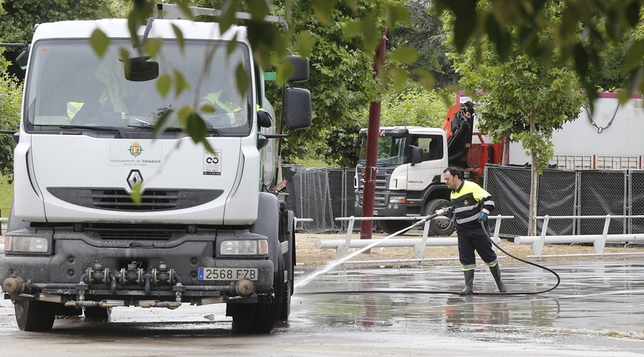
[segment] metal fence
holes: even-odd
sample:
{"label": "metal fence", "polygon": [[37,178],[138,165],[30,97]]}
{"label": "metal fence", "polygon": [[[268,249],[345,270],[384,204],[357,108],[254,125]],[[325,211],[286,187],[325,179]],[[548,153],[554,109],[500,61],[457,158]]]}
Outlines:
{"label": "metal fence", "polygon": [[[629,216],[644,216],[644,170],[575,170],[545,169],[539,177],[537,199],[537,216],[566,216],[619,215],[625,217],[613,220],[608,233],[617,234],[644,233],[644,218],[633,218]],[[313,222],[302,222],[302,231],[314,233],[346,231],[348,222],[334,219],[355,215],[355,196],[353,184],[355,169],[334,169],[324,168],[306,169],[296,165],[284,165],[283,175],[287,182],[287,208],[293,210],[298,218],[312,218]],[[494,215],[514,216],[514,219],[505,221],[500,233],[501,237],[514,237],[528,234],[529,197],[530,189],[530,168],[511,166],[487,165],[484,186],[493,196],[497,205]],[[603,231],[603,221],[570,218],[552,221],[547,228],[547,235],[596,234]],[[539,220],[537,224],[539,232],[544,222]]]}
{"label": "metal fence", "polygon": [[311,218],[312,222],[302,222],[302,230],[307,232],[316,233],[346,230],[347,222],[337,222],[334,218],[354,215],[355,197],[353,184],[355,169],[305,168],[298,165],[283,165],[283,178],[287,180],[286,190],[288,194],[286,201],[286,208],[294,211],[297,218]]}
{"label": "metal fence", "polygon": [[[644,233],[644,219],[630,217],[644,214],[644,170],[573,170],[545,169],[538,179],[537,206],[536,216],[600,216],[611,215],[624,217],[613,220],[608,233],[613,234]],[[511,237],[528,234],[528,223],[530,180],[530,168],[490,165],[485,170],[485,187],[494,197],[497,208],[495,214],[514,215],[516,219],[505,223],[500,235]],[[596,234],[603,231],[604,221],[569,218],[551,222],[547,228],[547,235]],[[542,230],[543,221],[537,221],[538,231]]]}

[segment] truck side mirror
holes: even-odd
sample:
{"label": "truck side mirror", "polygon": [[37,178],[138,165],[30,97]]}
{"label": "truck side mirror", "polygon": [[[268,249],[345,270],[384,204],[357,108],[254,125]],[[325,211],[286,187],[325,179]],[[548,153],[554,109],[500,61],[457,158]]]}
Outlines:
{"label": "truck side mirror", "polygon": [[301,56],[293,55],[289,55],[288,59],[293,67],[295,72],[289,77],[288,82],[290,83],[303,82],[308,81],[310,76],[309,69],[309,59]]}
{"label": "truck side mirror", "polygon": [[421,163],[422,161],[422,148],[417,146],[411,146],[411,164],[412,166],[418,163]]}
{"label": "truck side mirror", "polygon": [[360,142],[360,138],[357,136],[353,138],[353,142],[352,144],[354,148],[359,148],[361,143]]}
{"label": "truck side mirror", "polygon": [[304,129],[310,127],[312,122],[312,111],[311,96],[308,90],[300,88],[289,88],[291,87],[285,89],[283,103],[287,129],[294,130]]}

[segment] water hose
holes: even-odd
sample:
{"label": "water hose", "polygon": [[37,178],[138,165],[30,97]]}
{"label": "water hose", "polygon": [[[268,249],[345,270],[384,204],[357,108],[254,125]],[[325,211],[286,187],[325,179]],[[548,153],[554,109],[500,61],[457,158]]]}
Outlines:
{"label": "water hose", "polygon": [[540,268],[547,271],[551,273],[555,276],[557,280],[556,284],[552,287],[545,290],[538,291],[534,292],[516,293],[499,293],[499,295],[508,294],[520,294],[533,295],[545,293],[551,291],[555,289],[559,286],[561,279],[559,275],[553,270],[549,268],[544,266],[515,256],[511,254],[502,248],[497,244],[494,241],[490,236],[488,231],[485,226],[482,220],[480,223],[483,230],[493,245],[502,252],[508,256],[524,263],[530,265]]}

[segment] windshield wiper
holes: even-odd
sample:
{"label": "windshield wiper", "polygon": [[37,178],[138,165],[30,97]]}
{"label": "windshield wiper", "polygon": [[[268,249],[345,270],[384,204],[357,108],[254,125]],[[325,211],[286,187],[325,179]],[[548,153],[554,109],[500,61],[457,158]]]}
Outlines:
{"label": "windshield wiper", "polygon": [[65,124],[63,125],[58,125],[59,128],[64,129],[84,129],[94,131],[110,131],[118,133],[120,138],[126,138],[125,133],[122,127],[108,126],[91,126],[79,125]]}

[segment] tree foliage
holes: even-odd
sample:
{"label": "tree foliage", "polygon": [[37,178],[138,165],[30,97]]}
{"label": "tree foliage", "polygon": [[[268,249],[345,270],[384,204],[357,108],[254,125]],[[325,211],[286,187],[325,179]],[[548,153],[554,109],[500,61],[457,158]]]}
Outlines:
{"label": "tree foliage", "polygon": [[[0,15],[0,34],[2,42],[17,43],[30,43],[34,33],[35,25],[42,23],[66,20],[95,19],[111,17],[113,12],[109,4],[119,2],[119,0],[102,1],[86,0],[42,0],[38,1],[24,0],[5,0],[1,2],[3,11]],[[11,65],[9,70],[13,75],[20,79],[24,78],[24,71],[15,65]],[[17,57],[20,51],[5,51],[4,57],[11,62]]]}
{"label": "tree foliage", "polygon": [[[16,79],[11,77],[4,72],[0,76],[0,130],[17,131],[19,126],[21,101],[22,85]],[[3,176],[8,177],[13,181],[13,151],[15,144],[12,135],[0,134],[0,172]]]}
{"label": "tree foliage", "polygon": [[312,44],[309,56],[311,67],[311,79],[302,85],[311,91],[313,106],[313,126],[308,130],[299,132],[284,142],[283,151],[285,158],[289,158],[306,156],[306,147],[312,143],[329,144],[319,146],[317,151],[323,150],[328,162],[344,162],[348,150],[338,150],[332,155],[327,148],[339,149],[344,148],[350,150],[351,141],[345,140],[358,132],[345,131],[349,128],[360,128],[355,124],[360,122],[363,108],[367,108],[370,101],[375,100],[379,95],[377,83],[373,78],[373,62],[374,52],[364,50],[365,43],[357,36],[347,33],[347,28],[355,24],[355,19],[367,16],[379,8],[378,1],[362,1],[356,8],[340,7],[332,10],[329,16],[334,25],[330,26],[321,22],[315,15],[315,11],[308,2],[303,1],[293,5],[289,24],[298,37],[293,39],[293,48],[301,47],[300,42],[310,41]]}
{"label": "tree foliage", "polygon": [[[439,14],[448,9],[455,17],[452,27],[456,52],[463,53],[470,45],[478,48],[484,37],[489,39],[503,62],[521,52],[549,67],[554,64],[566,66],[574,70],[586,94],[591,106],[597,97],[597,88],[591,80],[591,71],[602,72],[608,64],[601,61],[601,52],[610,44],[617,45],[630,36],[632,31],[641,25],[641,11],[644,0],[573,0],[565,1],[531,0],[488,0],[483,2],[474,0],[435,0],[435,9]],[[625,103],[635,91],[644,92],[644,40],[637,40],[624,44],[625,59],[619,70],[627,76],[627,84],[620,93],[620,102]],[[558,6],[557,17],[552,17],[549,12],[553,4]],[[543,33],[552,33],[548,41],[543,41]]]}
{"label": "tree foliage", "polygon": [[398,24],[395,28],[390,30],[387,40],[388,51],[394,50],[403,46],[408,46],[417,52],[417,60],[405,67],[413,73],[411,78],[416,82],[422,81],[422,77],[415,70],[421,68],[430,71],[435,79],[435,87],[442,88],[457,85],[459,75],[454,70],[451,62],[447,56],[448,48],[443,44],[446,34],[440,17],[430,13],[430,1],[412,1],[404,4],[409,13],[409,22]]}

